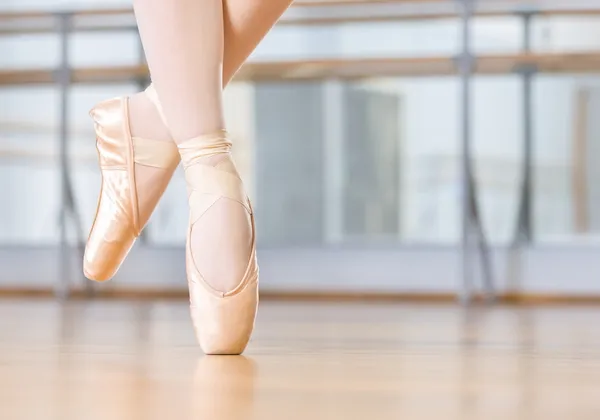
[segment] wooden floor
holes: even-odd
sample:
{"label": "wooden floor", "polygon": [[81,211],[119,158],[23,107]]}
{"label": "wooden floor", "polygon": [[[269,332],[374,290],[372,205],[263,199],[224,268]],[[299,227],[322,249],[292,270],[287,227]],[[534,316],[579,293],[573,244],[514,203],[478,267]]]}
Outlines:
{"label": "wooden floor", "polygon": [[74,302],[64,306],[45,300],[0,301],[0,419],[5,420],[198,420],[251,419],[266,420],[323,419],[329,420],[438,419],[451,420],[484,419],[597,420],[600,415],[600,307],[501,307],[466,312],[453,305],[390,305],[266,303],[261,307],[256,333],[245,357],[202,357],[194,342],[185,302],[154,303],[114,301]]}

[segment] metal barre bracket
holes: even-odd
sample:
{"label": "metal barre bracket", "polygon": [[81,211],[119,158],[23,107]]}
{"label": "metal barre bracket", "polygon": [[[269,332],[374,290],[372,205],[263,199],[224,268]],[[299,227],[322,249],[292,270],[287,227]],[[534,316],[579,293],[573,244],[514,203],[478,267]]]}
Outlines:
{"label": "metal barre bracket", "polygon": [[495,298],[495,293],[492,264],[489,246],[485,234],[480,212],[478,191],[475,179],[472,154],[472,140],[470,123],[471,103],[471,81],[476,64],[476,60],[471,51],[471,41],[470,26],[474,11],[474,0],[455,0],[461,11],[460,15],[462,24],[461,38],[462,46],[462,52],[456,56],[456,62],[461,78],[461,99],[463,107],[462,128],[462,207],[463,219],[462,242],[462,276],[463,288],[459,298],[463,304],[469,304],[473,298],[473,268],[471,247],[474,243],[481,264],[483,293],[486,302],[493,302]]}
{"label": "metal barre bracket", "polygon": [[[59,214],[60,245],[59,277],[60,281],[55,292],[58,299],[64,300],[69,297],[71,285],[70,278],[70,256],[68,240],[68,221],[73,226],[76,234],[76,246],[81,261],[83,260],[84,246],[84,237],[81,218],[77,208],[75,193],[72,182],[68,148],[69,144],[69,97],[72,75],[69,59],[69,37],[72,26],[73,12],[56,12],[55,16],[58,23],[61,48],[60,57],[60,67],[53,73],[60,90],[59,135],[61,196],[61,206]],[[93,293],[91,283],[85,281],[84,286],[89,294]]]}

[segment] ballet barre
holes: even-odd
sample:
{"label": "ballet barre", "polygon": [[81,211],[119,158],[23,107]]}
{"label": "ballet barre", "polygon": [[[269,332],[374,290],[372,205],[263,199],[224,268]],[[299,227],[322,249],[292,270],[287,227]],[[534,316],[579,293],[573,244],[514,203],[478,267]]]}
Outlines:
{"label": "ballet barre", "polygon": [[[331,59],[275,61],[256,61],[246,63],[236,75],[235,80],[244,82],[322,80],[330,78],[349,80],[372,78],[399,77],[456,76],[460,71],[456,57],[440,56],[438,57],[400,57]],[[474,56],[473,74],[491,76],[518,73],[524,68],[534,68],[539,72],[551,74],[594,74],[600,72],[600,51],[587,52],[557,53],[524,53]],[[128,66],[99,66],[75,68],[71,69],[70,84],[87,84],[121,82],[128,82],[148,77],[148,69],[146,65],[132,65]],[[18,85],[55,84],[57,69],[26,69],[0,70],[0,86]]]}

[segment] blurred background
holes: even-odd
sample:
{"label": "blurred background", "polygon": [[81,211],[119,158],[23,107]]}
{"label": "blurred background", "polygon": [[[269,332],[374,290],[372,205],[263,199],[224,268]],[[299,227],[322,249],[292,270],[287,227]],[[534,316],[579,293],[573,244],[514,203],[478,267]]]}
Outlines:
{"label": "blurred background", "polygon": [[[235,143],[234,153],[255,204],[263,294],[368,294],[438,298],[468,297],[479,289],[502,298],[600,299],[600,182],[600,124],[594,116],[600,113],[600,1],[478,1],[470,22],[465,51],[461,2],[412,0],[297,0],[259,47],[225,93],[226,118]],[[87,284],[81,272],[81,251],[94,215],[100,183],[93,130],[87,111],[99,100],[141,90],[149,83],[129,1],[79,1],[0,0],[0,293],[128,293],[185,294],[184,249],[187,207],[184,179],[178,172],[140,241],[113,282],[102,286]]]}
{"label": "blurred background", "polygon": [[255,206],[261,274],[261,303],[252,339],[243,357],[202,357],[189,317],[184,251],[188,207],[184,178],[179,170],[148,225],[114,280],[99,285],[83,278],[82,253],[95,211],[101,183],[89,110],[98,101],[142,90],[150,83],[129,0],[92,1],[0,0],[0,418],[8,420],[151,420],[178,419],[241,420],[370,419],[597,420],[600,387],[600,251],[600,0],[296,0],[225,91],[225,112],[237,162]]}

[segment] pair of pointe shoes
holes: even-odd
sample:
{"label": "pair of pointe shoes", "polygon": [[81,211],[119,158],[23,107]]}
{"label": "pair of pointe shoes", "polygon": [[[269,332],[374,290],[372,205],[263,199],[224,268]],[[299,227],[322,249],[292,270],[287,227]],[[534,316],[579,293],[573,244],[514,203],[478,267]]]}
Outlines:
{"label": "pair of pointe shoes", "polygon": [[[95,219],[87,242],[83,265],[84,273],[90,280],[105,281],[114,276],[156,207],[181,159],[184,165],[190,205],[190,226],[188,230],[186,248],[186,270],[189,284],[191,314],[197,339],[205,354],[241,354],[245,348],[253,330],[258,301],[258,267],[255,253],[253,212],[241,180],[231,173],[212,166],[203,165],[200,158],[217,154],[229,154],[231,145],[224,132],[197,138],[177,146],[172,142],[144,139],[132,137],[129,128],[128,97],[105,101],[94,107],[90,113],[94,121],[97,138],[97,147],[102,177],[102,185]],[[252,247],[246,272],[236,287],[227,292],[217,291],[204,280],[193,259],[190,238],[192,227],[212,205],[222,198],[232,199],[244,206],[249,213],[253,231]],[[162,169],[162,176],[159,181],[146,185],[136,183],[135,164]],[[138,203],[137,188],[148,188],[143,208]],[[150,88],[145,92],[160,112],[160,107],[154,91]]]}

